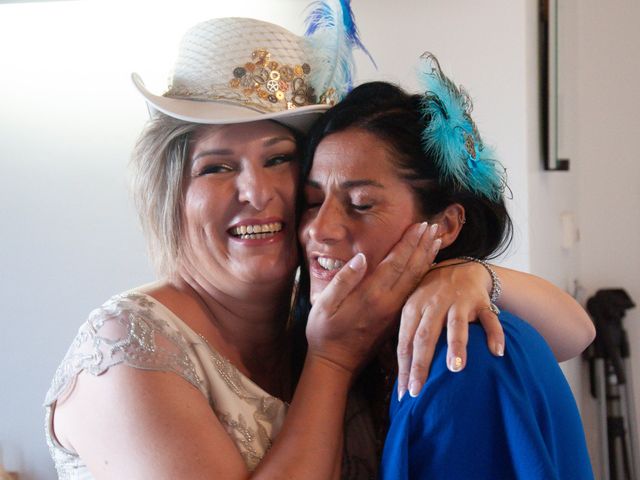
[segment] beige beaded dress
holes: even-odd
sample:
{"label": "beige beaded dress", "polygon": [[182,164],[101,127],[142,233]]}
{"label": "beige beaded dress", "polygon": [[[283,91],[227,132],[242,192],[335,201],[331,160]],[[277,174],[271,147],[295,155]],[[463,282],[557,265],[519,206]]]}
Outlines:
{"label": "beige beaded dress", "polygon": [[46,416],[46,437],[60,480],[93,479],[87,467],[78,455],[62,446],[56,439],[52,429],[52,423],[57,399],[71,388],[79,373],[83,371],[98,376],[114,366],[121,364],[136,368],[172,372],[180,376],[200,390],[238,448],[249,470],[255,468],[280,430],[286,414],[287,404],[267,393],[245,376],[225,358],[212,349],[208,343],[168,309],[148,295],[133,291],[115,296],[90,314],[88,319],[80,328],[69,350],[57,370],[45,400]]}

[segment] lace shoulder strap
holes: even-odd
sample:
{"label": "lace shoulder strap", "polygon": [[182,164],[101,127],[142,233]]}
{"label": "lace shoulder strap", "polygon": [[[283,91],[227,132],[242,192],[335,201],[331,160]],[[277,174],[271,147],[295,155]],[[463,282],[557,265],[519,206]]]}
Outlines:
{"label": "lace shoulder strap", "polygon": [[125,364],[136,368],[174,372],[188,381],[204,393],[202,381],[190,356],[191,345],[171,322],[166,313],[148,296],[138,293],[125,293],[111,298],[99,308],[91,312],[88,319],[80,328],[71,346],[57,370],[44,404],[49,406],[64,392],[72,386],[79,373],[84,371],[96,376],[102,374],[114,365]]}

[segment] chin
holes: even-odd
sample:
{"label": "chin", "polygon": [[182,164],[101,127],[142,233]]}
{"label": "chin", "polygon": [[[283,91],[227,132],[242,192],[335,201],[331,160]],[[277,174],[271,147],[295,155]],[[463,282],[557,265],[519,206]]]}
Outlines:
{"label": "chin", "polygon": [[265,264],[265,262],[248,262],[248,264],[244,266],[242,277],[248,283],[254,283],[258,284],[267,283],[285,283],[292,282],[295,275],[297,264],[285,265],[281,262],[278,262]]}

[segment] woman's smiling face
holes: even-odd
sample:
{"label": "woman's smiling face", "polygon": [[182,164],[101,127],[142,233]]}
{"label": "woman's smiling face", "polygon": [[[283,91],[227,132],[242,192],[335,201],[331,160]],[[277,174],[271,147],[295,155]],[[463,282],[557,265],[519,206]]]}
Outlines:
{"label": "woman's smiling face", "polygon": [[270,120],[251,123],[209,127],[203,127],[194,137],[190,147],[190,162],[184,183],[183,230],[183,265],[193,273],[197,271],[231,291],[241,285],[289,281],[297,265],[295,217],[295,198],[299,172],[296,141],[290,130]]}
{"label": "woman's smiling face", "polygon": [[323,290],[344,263],[360,251],[366,255],[369,272],[379,263],[411,224],[420,221],[421,217],[414,194],[409,184],[401,177],[393,159],[393,153],[385,142],[367,131],[353,128],[341,132],[330,134],[321,141],[315,152],[312,168],[304,186],[306,208],[301,219],[300,238],[305,251],[310,274],[311,301]]}

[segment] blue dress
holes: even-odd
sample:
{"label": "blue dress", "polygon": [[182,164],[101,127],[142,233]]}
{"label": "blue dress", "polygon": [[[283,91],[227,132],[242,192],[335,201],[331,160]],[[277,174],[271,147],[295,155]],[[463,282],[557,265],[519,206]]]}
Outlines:
{"label": "blue dress", "polygon": [[546,342],[533,328],[520,319],[503,311],[499,316],[506,336],[505,357],[493,357],[487,348],[484,330],[477,324],[470,325],[467,367],[460,373],[450,373],[446,367],[446,334],[439,340],[428,381],[416,399],[406,394],[400,403],[393,395],[390,408],[390,427],[385,443],[381,467],[381,478],[387,480],[395,479],[500,480],[551,480],[594,479],[579,413],[568,384]]}

